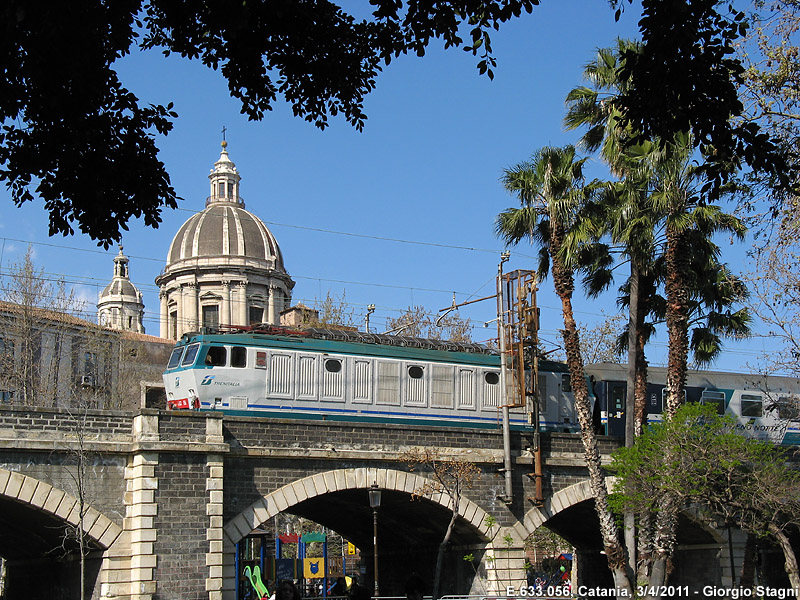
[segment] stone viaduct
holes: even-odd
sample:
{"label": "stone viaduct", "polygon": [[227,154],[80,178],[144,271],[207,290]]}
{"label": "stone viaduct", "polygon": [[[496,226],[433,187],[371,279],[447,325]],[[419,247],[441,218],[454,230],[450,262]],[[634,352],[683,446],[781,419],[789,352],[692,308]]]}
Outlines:
{"label": "stone viaduct", "polygon": [[[137,412],[88,411],[78,414],[53,409],[6,407],[0,408],[0,555],[7,560],[7,598],[79,598],[80,570],[74,535],[80,524],[91,542],[85,568],[87,597],[133,600],[232,600],[236,597],[235,544],[282,512],[306,517],[337,532],[363,550],[369,582],[372,574],[372,514],[365,491],[375,482],[384,492],[378,515],[379,576],[382,595],[401,595],[403,578],[413,571],[432,579],[435,554],[450,517],[446,497],[412,498],[429,476],[423,471],[410,471],[400,455],[411,448],[435,448],[443,455],[460,455],[478,464],[482,474],[461,505],[445,569],[443,593],[505,594],[506,586],[524,584],[524,540],[543,523],[574,544],[579,583],[611,588],[577,436],[557,433],[542,436],[545,503],[534,507],[532,436],[513,432],[513,502],[503,503],[502,436],[498,430],[233,417],[215,413],[173,412],[144,409]],[[704,582],[724,584],[740,555],[741,536],[730,538],[684,518],[679,533],[678,562],[687,581],[702,561]],[[602,452],[607,455],[618,442],[601,438]]]}

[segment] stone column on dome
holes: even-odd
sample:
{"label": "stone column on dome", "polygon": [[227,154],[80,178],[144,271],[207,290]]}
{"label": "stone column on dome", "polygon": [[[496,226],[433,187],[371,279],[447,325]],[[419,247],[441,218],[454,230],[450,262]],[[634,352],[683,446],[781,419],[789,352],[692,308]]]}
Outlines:
{"label": "stone column on dome", "polygon": [[199,329],[198,318],[198,306],[199,302],[198,295],[198,285],[197,281],[193,281],[186,284],[186,290],[184,298],[184,308],[186,316],[186,331],[196,331]]}
{"label": "stone column on dome", "polygon": [[231,301],[230,286],[231,282],[227,280],[223,280],[221,283],[222,289],[221,314],[220,315],[220,325],[239,325],[239,323],[232,323],[231,306]]}
{"label": "stone column on dome", "polygon": [[247,311],[248,313],[247,304],[247,281],[243,281],[236,284],[238,292],[237,305],[238,312],[237,323],[239,325],[247,325]]}
{"label": "stone column on dome", "polygon": [[279,325],[279,307],[281,303],[280,295],[280,289],[278,285],[272,284],[269,287],[269,322],[274,325]]}
{"label": "stone column on dome", "polygon": [[168,325],[168,313],[167,296],[166,292],[162,290],[159,294],[160,304],[160,337],[165,339],[169,338]]}
{"label": "stone column on dome", "polygon": [[184,300],[185,294],[183,285],[179,285],[177,289],[176,307],[177,311],[177,339],[181,339],[184,333],[188,331],[186,321],[186,314]]}

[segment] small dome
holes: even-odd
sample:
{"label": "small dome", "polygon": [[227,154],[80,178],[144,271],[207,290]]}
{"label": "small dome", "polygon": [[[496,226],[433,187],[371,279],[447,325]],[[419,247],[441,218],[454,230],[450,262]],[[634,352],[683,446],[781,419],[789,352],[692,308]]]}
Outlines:
{"label": "small dome", "polygon": [[121,279],[115,279],[104,288],[100,295],[101,300],[109,296],[129,296],[135,298],[138,296],[138,291],[134,285],[129,280]]}

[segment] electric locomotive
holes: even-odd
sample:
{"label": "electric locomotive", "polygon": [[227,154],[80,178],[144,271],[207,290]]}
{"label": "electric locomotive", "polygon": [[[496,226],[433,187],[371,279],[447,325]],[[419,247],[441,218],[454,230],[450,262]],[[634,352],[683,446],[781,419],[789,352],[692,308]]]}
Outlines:
{"label": "electric locomotive", "polygon": [[[222,411],[226,413],[292,418],[390,422],[414,422],[471,427],[497,427],[504,395],[501,391],[500,358],[496,351],[480,344],[451,342],[341,330],[307,329],[297,331],[269,326],[263,326],[226,332],[188,333],[176,344],[164,374],[168,408]],[[544,386],[540,424],[543,429],[578,430],[565,366],[553,362],[548,370],[540,370],[539,385]],[[511,410],[511,427],[529,427],[528,416],[520,409]]]}

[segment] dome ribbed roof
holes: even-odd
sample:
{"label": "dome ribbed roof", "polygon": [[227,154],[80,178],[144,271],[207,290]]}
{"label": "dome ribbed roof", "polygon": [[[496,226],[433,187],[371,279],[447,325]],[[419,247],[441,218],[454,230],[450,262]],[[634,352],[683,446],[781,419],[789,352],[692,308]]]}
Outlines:
{"label": "dome ribbed roof", "polygon": [[193,216],[183,224],[175,236],[169,250],[167,260],[167,269],[182,261],[191,261],[202,258],[222,258],[229,259],[237,257],[253,259],[267,263],[268,268],[285,272],[282,255],[274,236],[259,218],[235,203],[216,201],[200,213]]}

